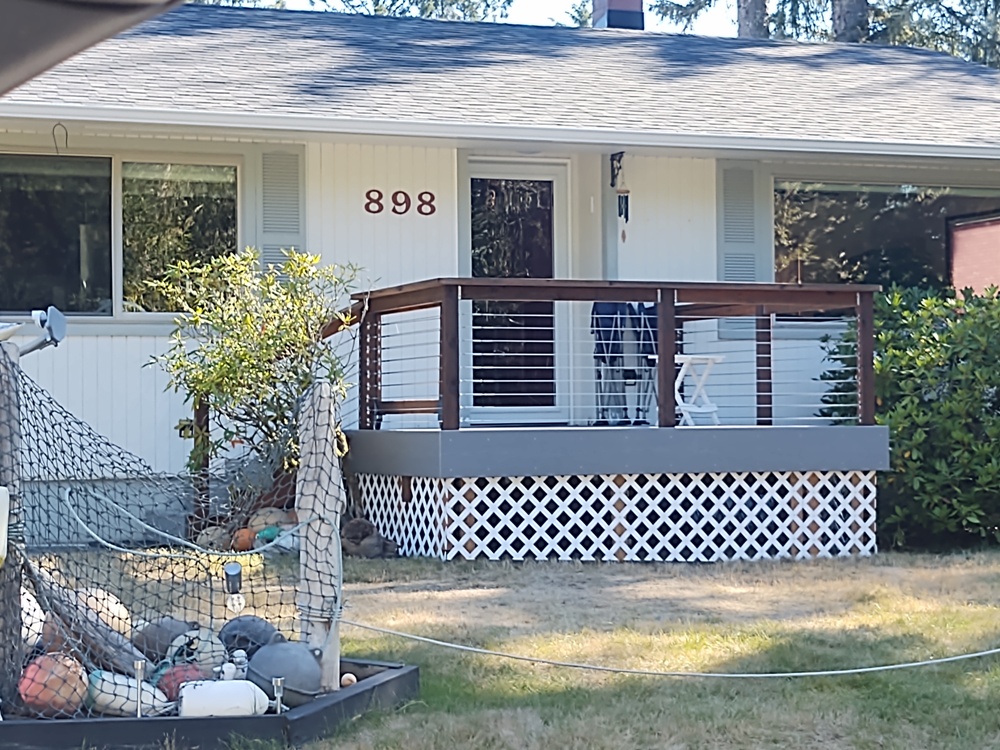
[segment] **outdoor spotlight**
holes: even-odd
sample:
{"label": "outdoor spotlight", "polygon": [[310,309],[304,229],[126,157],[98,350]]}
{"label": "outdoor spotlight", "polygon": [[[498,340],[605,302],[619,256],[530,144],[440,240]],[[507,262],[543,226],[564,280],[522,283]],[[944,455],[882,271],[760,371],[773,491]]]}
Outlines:
{"label": "outdoor spotlight", "polygon": [[239,614],[246,606],[246,601],[245,596],[241,593],[242,581],[242,565],[237,561],[233,561],[225,564],[223,568],[225,583],[225,589],[227,594],[226,601],[227,609],[235,614]]}
{"label": "outdoor spotlight", "polygon": [[225,563],[223,570],[225,578],[226,590],[227,594],[238,594],[241,592],[242,580],[242,566],[240,562],[236,561]]}

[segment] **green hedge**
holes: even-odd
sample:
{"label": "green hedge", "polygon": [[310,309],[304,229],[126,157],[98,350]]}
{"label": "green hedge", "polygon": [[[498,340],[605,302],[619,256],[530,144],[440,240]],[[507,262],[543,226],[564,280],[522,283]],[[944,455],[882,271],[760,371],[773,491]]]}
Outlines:
{"label": "green hedge", "polygon": [[[994,289],[982,296],[895,289],[878,296],[876,307],[876,352],[875,375],[878,422],[889,427],[891,439],[891,471],[879,476],[879,533],[882,546],[935,548],[966,545],[980,540],[1000,541],[1000,301]],[[839,394],[830,396],[831,410],[836,410]]]}

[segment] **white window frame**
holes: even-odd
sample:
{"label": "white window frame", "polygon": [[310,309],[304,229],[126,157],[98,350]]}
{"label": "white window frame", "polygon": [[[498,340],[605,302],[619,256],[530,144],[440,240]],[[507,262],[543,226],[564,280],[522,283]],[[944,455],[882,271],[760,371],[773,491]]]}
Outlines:
{"label": "white window frame", "polygon": [[[223,153],[211,152],[156,150],[125,150],[102,148],[75,148],[64,156],[108,159],[111,163],[111,272],[112,315],[85,314],[72,314],[69,319],[74,335],[114,335],[120,333],[131,335],[165,335],[173,329],[176,313],[167,312],[129,312],[124,309],[123,286],[123,197],[122,164],[127,163],[177,164],[236,167],[237,198],[237,250],[246,247],[248,235],[246,224],[247,170],[248,152]],[[0,155],[56,156],[51,149],[26,147],[0,144]],[[23,314],[8,314],[3,316],[3,321],[31,323],[30,310]]]}

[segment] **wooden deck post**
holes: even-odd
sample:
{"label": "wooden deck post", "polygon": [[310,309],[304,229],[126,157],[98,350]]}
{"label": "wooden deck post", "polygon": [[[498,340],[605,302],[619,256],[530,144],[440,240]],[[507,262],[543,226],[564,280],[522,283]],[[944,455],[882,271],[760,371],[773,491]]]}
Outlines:
{"label": "wooden deck post", "polygon": [[764,307],[760,306],[757,310],[755,321],[756,366],[756,423],[760,426],[769,426],[773,424],[773,385],[772,352],[773,341],[772,332],[772,320]]}
{"label": "wooden deck post", "polygon": [[361,323],[359,353],[359,427],[363,430],[377,429],[377,407],[381,397],[381,313],[369,309],[365,314]]}
{"label": "wooden deck post", "polygon": [[875,419],[874,348],[874,294],[866,291],[857,294],[857,348],[858,392],[858,417],[860,425],[875,425]]}
{"label": "wooden deck post", "polygon": [[9,536],[5,562],[0,569],[0,698],[4,707],[17,704],[17,684],[19,672],[12,668],[23,663],[22,617],[20,596],[22,575],[19,545],[24,542],[21,530],[21,497],[19,460],[20,456],[20,397],[18,385],[19,350],[12,343],[0,343],[0,485],[8,488],[10,496]]}
{"label": "wooden deck post", "polygon": [[676,343],[676,294],[674,289],[659,289],[658,294],[657,317],[657,349],[658,355],[657,380],[658,402],[658,423],[660,427],[676,427],[676,400],[674,387]]}
{"label": "wooden deck post", "polygon": [[440,320],[440,393],[441,405],[440,422],[442,430],[458,430],[460,425],[460,366],[459,343],[459,286],[449,284],[442,289]]}

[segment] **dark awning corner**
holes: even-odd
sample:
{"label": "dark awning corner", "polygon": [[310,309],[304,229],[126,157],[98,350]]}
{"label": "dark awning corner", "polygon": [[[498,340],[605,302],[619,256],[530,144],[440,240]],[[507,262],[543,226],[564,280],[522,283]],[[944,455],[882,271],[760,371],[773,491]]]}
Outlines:
{"label": "dark awning corner", "polygon": [[0,96],[77,53],[171,7],[181,4],[184,0],[0,0]]}

